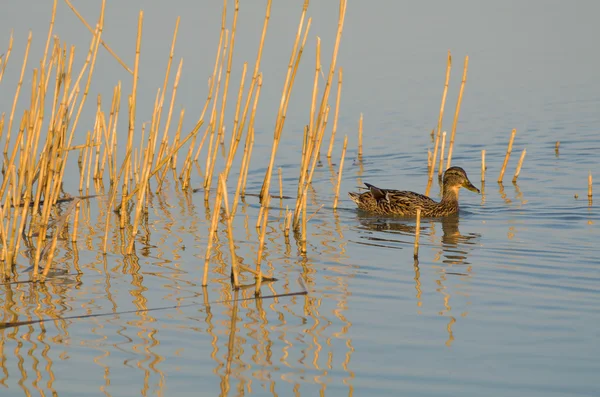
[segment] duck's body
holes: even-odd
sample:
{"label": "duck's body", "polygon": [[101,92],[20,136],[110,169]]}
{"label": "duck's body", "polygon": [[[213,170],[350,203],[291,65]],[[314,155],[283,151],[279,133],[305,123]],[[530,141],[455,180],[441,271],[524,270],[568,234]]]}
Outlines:
{"label": "duck's body", "polygon": [[421,216],[426,217],[439,217],[457,213],[459,209],[458,200],[458,193],[460,188],[464,187],[472,191],[479,193],[478,189],[472,185],[463,169],[459,167],[450,167],[444,174],[442,200],[438,202],[424,195],[409,191],[404,191],[385,189],[381,189],[367,183],[364,184],[369,188],[369,192],[361,193],[350,192],[349,196],[357,205],[359,209],[377,214],[388,215],[394,215],[412,217],[417,215],[417,209],[421,208]]}

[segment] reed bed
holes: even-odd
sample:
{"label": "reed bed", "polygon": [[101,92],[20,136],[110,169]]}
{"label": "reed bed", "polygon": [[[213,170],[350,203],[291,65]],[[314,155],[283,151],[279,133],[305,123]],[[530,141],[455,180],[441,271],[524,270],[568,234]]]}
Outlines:
{"label": "reed bed", "polygon": [[[234,1],[232,25],[227,27],[228,0],[223,1],[220,34],[206,100],[192,129],[184,132],[183,124],[187,111],[174,112],[184,60],[175,58],[180,19],[175,22],[163,80],[155,92],[151,119],[141,124],[138,119],[138,98],[142,94],[139,84],[144,26],[144,13],[139,11],[132,67],[127,66],[103,38],[105,0],[96,23],[88,23],[69,0],[64,1],[92,34],[82,68],[74,71],[75,47],[69,47],[53,34],[57,4],[55,0],[45,49],[38,67],[27,77],[32,35],[28,37],[10,115],[0,117],[0,131],[5,141],[2,168],[5,176],[0,187],[0,244],[1,277],[8,280],[13,278],[16,264],[21,261],[23,238],[34,238],[34,248],[26,258],[32,263],[31,282],[44,282],[53,266],[60,231],[71,225],[70,240],[77,242],[82,201],[94,197],[92,190],[105,198],[100,250],[104,255],[114,248],[109,245],[111,228],[121,230],[123,256],[135,254],[139,231],[148,216],[148,207],[153,191],[160,191],[169,175],[177,179],[184,190],[189,188],[194,166],[202,179],[206,206],[211,208],[202,284],[208,285],[214,244],[219,238],[219,223],[223,223],[229,248],[233,289],[241,287],[243,271],[254,276],[259,291],[261,282],[272,279],[260,269],[268,230],[270,197],[269,186],[296,76],[311,25],[311,18],[307,17],[308,0],[303,4],[296,36],[291,53],[276,119],[271,156],[260,193],[261,203],[257,237],[258,253],[255,270],[242,265],[235,251],[233,223],[240,197],[244,197],[254,141],[254,122],[263,81],[260,64],[270,18],[271,0],[267,1],[262,33],[253,70],[244,62],[237,94],[232,128],[227,128],[226,109],[232,102],[228,96],[236,41],[239,0]],[[315,70],[314,89],[310,121],[305,140],[295,210],[285,210],[283,230],[287,239],[291,228],[306,252],[307,224],[323,205],[307,216],[307,196],[318,161],[330,114],[329,100],[344,23],[346,0],[341,0],[338,25],[329,68],[323,87],[319,87],[320,69],[320,39],[317,39],[318,62]],[[120,81],[113,87],[110,101],[96,95],[93,127],[88,130],[78,129],[83,109],[92,93],[90,89],[100,45],[131,75],[131,92],[123,93]],[[79,197],[64,194],[64,176],[73,151],[78,155]],[[335,142],[343,76],[342,68],[338,68],[337,95],[328,152],[330,157]],[[227,182],[235,161],[239,156],[240,168],[232,199],[228,196]],[[0,82],[12,58],[13,39],[11,35],[8,48],[0,59]],[[26,109],[16,110],[25,87],[24,81],[31,81],[31,100]],[[345,137],[335,199],[336,207],[348,137]],[[127,133],[120,132],[118,126],[122,111],[127,111]],[[283,205],[283,176],[278,167],[280,205]],[[69,203],[59,217],[55,211],[57,204]],[[120,159],[116,147],[124,147],[124,155]],[[243,151],[238,150],[243,138],[245,143]],[[214,193],[212,188],[214,179],[218,180]]]}

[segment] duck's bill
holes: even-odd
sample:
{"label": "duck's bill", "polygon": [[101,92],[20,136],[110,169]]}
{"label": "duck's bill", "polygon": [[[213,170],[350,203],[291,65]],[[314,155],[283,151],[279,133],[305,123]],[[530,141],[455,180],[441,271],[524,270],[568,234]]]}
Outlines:
{"label": "duck's bill", "polygon": [[478,193],[480,193],[480,190],[473,185],[473,184],[468,181],[465,181],[464,185],[462,186],[469,190]]}

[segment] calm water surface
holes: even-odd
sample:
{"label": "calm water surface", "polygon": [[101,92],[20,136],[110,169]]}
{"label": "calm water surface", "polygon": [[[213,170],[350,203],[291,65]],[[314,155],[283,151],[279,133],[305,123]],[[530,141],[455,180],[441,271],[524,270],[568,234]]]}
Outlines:
{"label": "calm water surface", "polygon": [[[163,194],[153,195],[147,221],[141,229],[135,256],[122,256],[120,230],[111,230],[112,252],[104,258],[100,253],[107,202],[103,197],[85,202],[77,243],[64,239],[59,246],[56,275],[42,288],[21,282],[1,286],[2,322],[101,314],[109,316],[57,320],[0,329],[0,395],[8,395],[240,395],[344,395],[595,396],[600,392],[597,375],[600,371],[600,237],[598,200],[587,201],[587,172],[600,181],[600,58],[597,48],[599,3],[589,2],[530,1],[526,2],[408,4],[392,1],[350,2],[338,64],[345,69],[338,136],[350,135],[341,189],[343,195],[337,212],[330,207],[341,148],[339,137],[331,167],[326,161],[317,171],[309,201],[311,212],[326,204],[309,222],[308,253],[301,255],[293,235],[287,241],[282,234],[283,210],[294,200],[272,200],[265,259],[279,281],[263,285],[263,296],[308,291],[308,295],[232,301],[253,296],[253,288],[233,293],[229,287],[229,252],[224,224],[220,228],[209,288],[200,287],[209,216],[202,193],[183,192],[171,177]],[[129,64],[133,64],[137,13],[145,10],[138,118],[149,121],[156,91],[161,85],[176,16],[182,15],[175,59],[185,58],[177,104],[191,114],[183,128],[190,130],[202,106],[218,40],[221,2],[108,2],[104,39]],[[484,194],[462,191],[460,216],[422,221],[419,262],[412,261],[415,221],[359,214],[345,194],[367,181],[381,187],[425,191],[427,149],[432,146],[429,132],[436,125],[448,48],[453,52],[453,68],[443,129],[450,130],[465,55],[470,55],[469,74],[458,127],[452,165],[461,165]],[[249,191],[258,193],[267,164],[276,112],[302,2],[274,2],[261,70],[266,75],[256,122],[256,144],[249,177]],[[309,8],[313,24],[292,99],[276,166],[283,168],[284,193],[295,197],[302,130],[308,118],[314,69],[315,36],[322,37],[323,67],[327,71],[335,32],[338,7],[335,1],[313,1]],[[9,114],[29,28],[34,32],[29,70],[36,66],[44,47],[52,3],[9,0],[0,14],[0,53],[5,52],[11,27],[15,38],[13,54],[0,89],[0,110]],[[237,87],[243,61],[253,66],[265,5],[241,3],[231,87]],[[235,244],[242,263],[253,266],[256,259],[258,199],[248,196],[235,219]],[[102,94],[106,104],[115,84],[122,79],[124,93],[130,90],[131,78],[104,50],[100,53],[90,97]],[[55,33],[78,49],[77,65],[81,65],[91,36],[66,6],[59,2]],[[504,185],[495,183],[512,127],[518,130]],[[93,128],[95,104],[87,103],[76,144],[84,143],[86,130]],[[364,158],[357,160],[356,132],[360,113],[364,114]],[[75,2],[89,22],[96,20],[100,2]],[[518,185],[510,183],[519,154],[528,149]],[[480,150],[487,150],[487,184],[480,184]],[[76,195],[79,175],[75,166],[64,190]],[[28,280],[26,256],[19,259],[19,282]],[[30,90],[23,89],[20,106],[28,104]],[[201,186],[202,178],[194,172],[192,185]]]}

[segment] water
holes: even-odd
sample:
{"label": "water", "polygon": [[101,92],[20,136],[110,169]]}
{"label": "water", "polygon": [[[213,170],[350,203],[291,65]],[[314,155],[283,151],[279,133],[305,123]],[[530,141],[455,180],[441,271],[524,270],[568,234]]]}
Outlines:
{"label": "water", "polygon": [[[171,179],[163,193],[152,196],[147,224],[141,229],[134,257],[120,254],[121,232],[111,229],[111,253],[101,256],[106,198],[85,201],[77,244],[60,239],[56,273],[43,288],[24,283],[4,284],[0,298],[3,322],[102,314],[107,316],[48,321],[0,330],[0,385],[3,395],[198,395],[390,395],[597,396],[600,259],[598,203],[587,201],[587,175],[590,170],[598,181],[600,85],[600,58],[593,44],[600,31],[594,19],[600,9],[596,3],[532,2],[414,4],[350,2],[338,63],[345,70],[338,136],[350,135],[339,211],[331,210],[333,169],[325,162],[316,172],[308,207],[313,211],[325,204],[309,223],[308,255],[300,255],[294,238],[283,238],[281,205],[294,206],[293,200],[273,200],[265,252],[267,267],[279,280],[263,286],[263,295],[301,292],[305,283],[309,294],[232,303],[230,299],[253,296],[253,288],[234,294],[229,288],[229,249],[222,224],[208,289],[201,286],[209,217],[201,193],[183,193]],[[175,18],[182,15],[175,59],[185,58],[178,104],[190,114],[183,129],[190,130],[204,101],[218,39],[221,5],[177,2],[149,4],[133,2],[107,4],[104,40],[132,66],[137,12],[145,9],[138,120],[149,120],[157,87],[161,86]],[[465,54],[471,58],[452,162],[464,168],[480,189],[480,150],[487,149],[487,181],[480,196],[463,190],[460,216],[423,221],[418,265],[412,259],[415,221],[359,214],[345,194],[366,181],[382,187],[425,191],[429,131],[436,126],[448,48],[454,60],[443,128],[450,130]],[[301,6],[274,3],[261,69],[266,76],[256,122],[257,140],[248,182],[251,193],[259,190],[267,163],[276,112]],[[290,105],[277,165],[283,169],[284,194],[295,196],[301,135],[309,113],[316,34],[322,38],[323,68],[327,71],[336,27],[337,3],[312,1],[308,15],[315,17]],[[51,6],[10,0],[0,15],[4,33],[0,53],[7,47],[9,28],[15,28],[15,48],[0,90],[0,108],[9,113],[29,27],[33,29],[31,69],[43,51]],[[252,69],[264,13],[264,6],[241,4],[231,87],[236,87],[243,61]],[[248,196],[234,223],[237,254],[245,265],[254,265],[257,248],[257,198]],[[131,77],[105,52],[101,52],[90,95],[103,94],[105,106],[118,79],[128,93]],[[77,47],[81,66],[90,35],[66,6],[59,2],[55,33]],[[503,187],[496,183],[511,129],[518,130]],[[355,155],[359,113],[364,113],[364,159],[360,163]],[[81,117],[79,143],[93,126],[94,106],[89,104]],[[522,149],[528,150],[518,184],[509,183]],[[100,4],[75,4],[90,22],[95,20]],[[64,189],[76,195],[79,174],[74,167]],[[19,282],[28,280],[26,256],[19,258]],[[28,102],[29,89],[23,89],[19,110]],[[339,164],[340,137],[332,161]],[[194,172],[191,184],[199,186],[202,179]],[[562,142],[558,155],[554,151],[555,141]]]}

